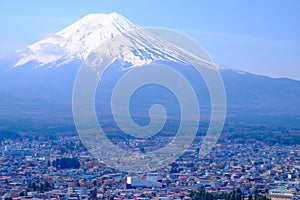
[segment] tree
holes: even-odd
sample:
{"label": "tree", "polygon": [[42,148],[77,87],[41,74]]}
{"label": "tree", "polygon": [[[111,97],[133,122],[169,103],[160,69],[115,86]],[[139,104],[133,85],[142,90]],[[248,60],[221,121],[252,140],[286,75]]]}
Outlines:
{"label": "tree", "polygon": [[250,193],[248,197],[248,200],[253,200],[253,197],[251,193]]}
{"label": "tree", "polygon": [[19,195],[22,196],[26,196],[24,191],[21,191]]}
{"label": "tree", "polygon": [[33,191],[37,191],[37,188],[36,183],[33,183],[32,186]]}
{"label": "tree", "polygon": [[75,169],[80,167],[80,163],[78,159],[76,158],[58,158],[52,162],[53,166],[59,169],[68,169],[75,168]]}
{"label": "tree", "polygon": [[255,188],[253,191],[254,195],[254,199],[257,200],[258,196],[259,198],[258,194],[258,190]]}

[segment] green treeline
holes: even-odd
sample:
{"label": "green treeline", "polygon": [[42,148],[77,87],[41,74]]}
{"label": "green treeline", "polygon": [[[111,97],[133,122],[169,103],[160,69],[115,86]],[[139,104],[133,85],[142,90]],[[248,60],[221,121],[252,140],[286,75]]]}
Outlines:
{"label": "green treeline", "polygon": [[247,200],[245,199],[252,200],[271,200],[271,199],[263,195],[260,195],[256,193],[252,194],[251,194],[247,197],[245,197],[240,189],[237,189],[237,190],[230,193],[219,193],[215,194],[207,192],[206,192],[204,188],[202,188],[196,191],[192,191],[190,196],[191,196],[192,199],[197,200],[221,200],[219,199],[226,200]]}
{"label": "green treeline", "polygon": [[80,167],[80,163],[77,158],[58,158],[52,162],[52,166],[53,166],[59,169],[70,169],[74,168],[75,169]]}

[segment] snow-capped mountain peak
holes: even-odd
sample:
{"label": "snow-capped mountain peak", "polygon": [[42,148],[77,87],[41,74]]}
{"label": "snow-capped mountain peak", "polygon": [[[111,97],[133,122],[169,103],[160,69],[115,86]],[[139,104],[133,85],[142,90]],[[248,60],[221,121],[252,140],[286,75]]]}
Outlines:
{"label": "snow-capped mountain peak", "polygon": [[209,59],[196,57],[188,51],[177,46],[158,36],[147,29],[143,29],[134,24],[124,17],[116,13],[108,14],[90,14],[86,16],[50,37],[46,38],[18,51],[22,58],[15,64],[15,67],[23,65],[32,61],[39,63],[34,65],[36,67],[44,66],[51,67],[55,66],[58,67],[76,60],[86,60],[92,51],[97,57],[99,61],[103,61],[103,56],[107,56],[111,59],[116,58],[121,59],[123,63],[129,63],[135,66],[146,64],[157,60],[176,61],[190,63],[190,62],[207,64]]}
{"label": "snow-capped mountain peak", "polygon": [[40,67],[54,62],[58,65],[65,64],[79,58],[81,60],[86,59],[89,53],[96,48],[104,41],[117,35],[137,28],[137,26],[122,16],[116,13],[111,13],[109,14],[89,14],[69,26],[58,32],[52,36],[32,44],[25,48],[18,50],[18,52],[21,56],[21,58],[15,65],[15,67],[23,65],[31,61],[36,61]]}

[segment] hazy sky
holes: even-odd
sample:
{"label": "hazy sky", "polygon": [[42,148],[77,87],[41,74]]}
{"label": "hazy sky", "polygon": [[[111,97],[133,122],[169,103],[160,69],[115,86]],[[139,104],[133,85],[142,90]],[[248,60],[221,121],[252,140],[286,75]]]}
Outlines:
{"label": "hazy sky", "polygon": [[270,1],[253,0],[249,1],[221,1],[211,0],[207,1],[193,0],[189,1],[169,0],[153,0],[149,1],[139,0],[74,0],[70,1],[66,0],[0,0],[0,17],[1,21],[0,42],[0,57],[44,38],[56,32],[74,22],[89,13],[101,13],[118,12],[140,26],[151,27],[164,27],[174,29],[193,38],[208,51],[217,64],[226,67],[238,69],[260,74],[264,74],[275,77],[290,77],[300,80],[300,1]]}

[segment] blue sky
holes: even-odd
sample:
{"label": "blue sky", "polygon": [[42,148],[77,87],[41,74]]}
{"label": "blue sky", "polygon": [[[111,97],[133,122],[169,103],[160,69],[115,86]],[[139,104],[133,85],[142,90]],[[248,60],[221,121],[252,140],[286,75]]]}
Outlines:
{"label": "blue sky", "polygon": [[44,38],[56,32],[74,22],[89,13],[101,13],[118,12],[140,26],[151,27],[164,27],[174,29],[191,37],[204,47],[216,62],[222,66],[275,77],[288,77],[300,80],[300,1],[296,0],[278,1],[261,1],[257,0],[247,1],[222,1],[212,0],[208,1],[194,0],[187,1],[155,0],[150,1],[132,0],[127,1],[107,0],[75,0],[71,1],[65,0],[28,0],[24,1],[14,0],[0,0],[0,18],[1,22],[0,41],[0,57]]}

